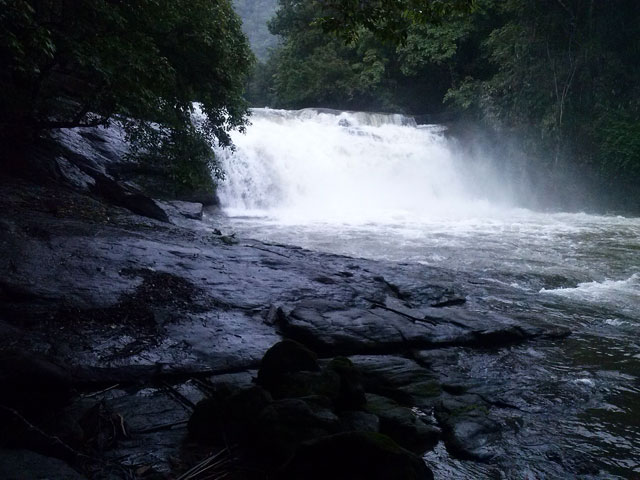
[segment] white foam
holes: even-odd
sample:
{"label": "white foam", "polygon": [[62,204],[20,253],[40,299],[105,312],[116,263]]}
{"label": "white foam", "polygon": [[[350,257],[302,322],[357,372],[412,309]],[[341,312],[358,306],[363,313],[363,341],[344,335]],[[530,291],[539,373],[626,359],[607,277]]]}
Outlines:
{"label": "white foam", "polygon": [[471,196],[463,184],[459,169],[448,143],[439,126],[416,126],[412,118],[406,116],[356,112],[339,112],[309,109],[298,111],[255,109],[246,134],[233,134],[236,151],[219,151],[218,156],[223,162],[227,178],[218,191],[222,204],[232,215],[247,214],[277,218],[281,223],[298,224],[313,221],[345,222],[350,224],[407,222],[416,220],[476,217],[479,213],[494,214],[497,208],[484,199]]}
{"label": "white foam", "polygon": [[595,386],[595,382],[591,379],[587,378],[582,378],[574,380],[574,383],[590,387],[594,387]]}
{"label": "white foam", "polygon": [[[595,281],[580,283],[575,288],[541,289],[540,294],[559,296],[581,303],[590,304],[609,309],[611,311],[634,317],[638,315],[640,303],[640,274],[636,273],[623,280],[615,280],[609,279],[599,282]],[[619,326],[623,325],[622,321],[615,319],[608,319],[603,322],[612,326]]]}
{"label": "white foam", "polygon": [[605,298],[610,297],[612,293],[616,293],[620,295],[636,301],[640,302],[640,274],[636,273],[629,278],[622,280],[615,280],[607,279],[601,282],[596,281],[580,283],[575,288],[541,289],[539,293],[558,295],[585,301],[598,302]]}

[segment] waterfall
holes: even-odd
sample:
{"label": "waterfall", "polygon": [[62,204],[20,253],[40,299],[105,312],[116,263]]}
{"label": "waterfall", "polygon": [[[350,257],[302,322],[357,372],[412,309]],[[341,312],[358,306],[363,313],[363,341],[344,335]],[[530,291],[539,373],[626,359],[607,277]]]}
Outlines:
{"label": "waterfall", "polygon": [[224,150],[217,153],[228,176],[218,191],[222,206],[230,215],[269,216],[296,222],[313,221],[361,223],[366,222],[391,222],[465,216],[493,208],[488,202],[470,195],[464,183],[465,165],[456,158],[441,126],[416,124],[413,118],[402,115],[310,109],[295,111],[254,109],[246,133],[233,134],[235,151]]}

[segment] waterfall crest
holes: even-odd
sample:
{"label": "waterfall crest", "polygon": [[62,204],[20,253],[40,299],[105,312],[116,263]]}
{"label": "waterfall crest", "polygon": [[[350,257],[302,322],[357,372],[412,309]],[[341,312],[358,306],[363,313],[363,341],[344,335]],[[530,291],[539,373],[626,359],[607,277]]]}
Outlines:
{"label": "waterfall crest", "polygon": [[234,133],[235,151],[217,152],[228,175],[218,192],[223,206],[231,215],[264,215],[292,221],[340,221],[352,223],[418,220],[437,217],[461,216],[492,208],[488,202],[474,198],[468,193],[462,180],[464,167],[455,157],[440,125],[417,125],[413,118],[402,115],[310,109],[295,111],[254,109],[246,134]]}

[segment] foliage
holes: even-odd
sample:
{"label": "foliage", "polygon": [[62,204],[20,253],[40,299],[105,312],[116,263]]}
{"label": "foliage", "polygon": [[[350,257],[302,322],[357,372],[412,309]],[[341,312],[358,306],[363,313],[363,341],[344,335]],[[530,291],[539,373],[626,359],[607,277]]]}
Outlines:
{"label": "foliage", "polygon": [[338,38],[327,36],[319,25],[315,23],[325,3],[319,0],[302,1],[292,0],[280,0],[280,8],[269,24],[271,32],[283,37],[283,44],[273,55],[265,68],[272,72],[272,86],[275,93],[271,99],[271,103],[283,108],[299,108],[316,105],[339,108],[388,108],[386,92],[393,80],[388,75],[389,49],[376,40],[370,32],[362,32],[356,43],[347,44]]}
{"label": "foliage", "polygon": [[[560,190],[580,176],[591,176],[593,184],[609,190],[614,183],[623,203],[634,202],[628,197],[638,196],[640,154],[637,125],[640,120],[640,73],[636,67],[640,50],[640,4],[632,1],[617,1],[614,6],[588,0],[575,0],[568,2],[553,0],[510,0],[502,2],[479,0],[480,9],[488,13],[493,22],[482,38],[479,52],[490,67],[468,72],[469,76],[457,87],[454,83],[447,97],[467,110],[474,112],[484,121],[517,134],[531,155],[532,168],[543,171],[552,187]],[[478,27],[478,14],[468,20]]]}
{"label": "foliage", "polygon": [[[3,66],[0,76],[0,131],[3,137],[32,137],[50,129],[103,125],[115,120],[122,122],[139,150],[148,152],[153,149],[169,154],[175,151],[175,140],[189,138],[193,156],[211,158],[211,138],[223,145],[230,145],[229,130],[243,127],[246,122],[246,104],[243,98],[243,83],[254,61],[238,19],[228,0],[0,0],[0,61]],[[194,102],[198,102],[204,120],[193,123]]]}
{"label": "foliage", "polygon": [[[283,37],[283,44],[272,56],[265,66],[258,71],[253,88],[262,89],[262,95],[254,94],[251,98],[260,98],[262,104],[288,108],[318,106],[339,108],[400,111],[411,113],[421,113],[443,110],[442,99],[450,85],[452,69],[447,63],[454,55],[457,48],[455,40],[466,34],[464,20],[474,2],[468,1],[441,2],[437,1],[352,1],[348,2],[280,0],[280,8],[270,24],[272,32]],[[446,24],[439,21],[447,15],[459,17],[460,21]],[[439,61],[433,61],[432,56],[441,56]],[[425,88],[425,80],[429,81],[429,88]],[[337,35],[327,35],[328,31]]]}
{"label": "foliage", "polygon": [[317,22],[326,32],[332,32],[351,40],[357,39],[363,30],[373,33],[377,38],[396,43],[404,43],[407,37],[407,29],[412,26],[437,23],[447,15],[471,10],[475,0],[325,0],[321,6],[322,10]]}

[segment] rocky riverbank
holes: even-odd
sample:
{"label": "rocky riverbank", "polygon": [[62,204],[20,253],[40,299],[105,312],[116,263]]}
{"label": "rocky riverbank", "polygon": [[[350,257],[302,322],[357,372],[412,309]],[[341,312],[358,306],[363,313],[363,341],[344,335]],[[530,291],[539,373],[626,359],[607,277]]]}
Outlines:
{"label": "rocky riverbank", "polygon": [[518,426],[524,411],[509,393],[457,374],[456,358],[461,354],[494,352],[527,342],[560,342],[569,332],[552,327],[530,327],[523,321],[483,311],[441,272],[418,265],[393,264],[324,254],[239,238],[202,222],[202,204],[155,201],[115,173],[122,170],[123,153],[112,131],[98,134],[72,133],[64,141],[68,149],[60,150],[46,162],[47,150],[41,151],[39,165],[53,165],[46,175],[3,177],[0,186],[0,358],[2,437],[0,456],[0,477],[37,479],[42,471],[54,478],[224,478],[386,478],[430,478],[430,470],[420,457],[434,448],[446,449],[447,455],[487,466],[484,471],[496,473],[508,459],[501,447],[504,435]]}

